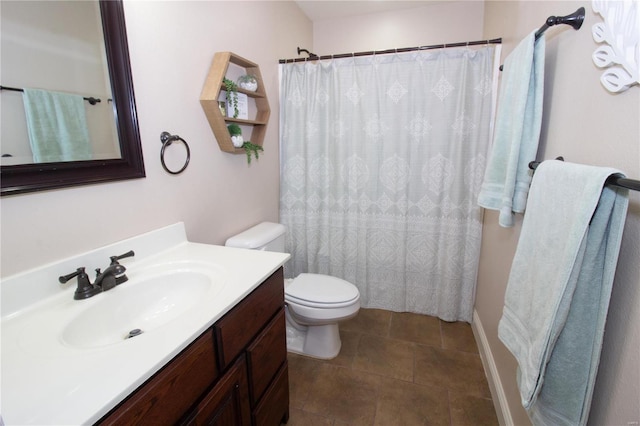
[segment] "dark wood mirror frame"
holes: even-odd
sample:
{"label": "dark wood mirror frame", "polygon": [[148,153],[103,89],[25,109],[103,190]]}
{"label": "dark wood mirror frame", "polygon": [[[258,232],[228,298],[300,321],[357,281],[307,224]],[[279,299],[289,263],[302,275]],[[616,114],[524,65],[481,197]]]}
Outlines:
{"label": "dark wood mirror frame", "polygon": [[145,177],[144,165],[138,125],[125,22],[122,0],[100,0],[100,6],[113,98],[115,119],[120,143],[121,159],[30,164],[0,167],[1,196],[112,181]]}

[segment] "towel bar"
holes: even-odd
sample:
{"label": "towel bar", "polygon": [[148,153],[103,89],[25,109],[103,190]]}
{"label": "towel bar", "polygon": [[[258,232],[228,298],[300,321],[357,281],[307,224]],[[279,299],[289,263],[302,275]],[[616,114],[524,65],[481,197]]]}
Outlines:
{"label": "towel bar", "polygon": [[[100,102],[101,102],[101,98],[87,97],[83,97],[84,100],[88,101],[90,105],[95,105]],[[15,88],[11,87],[3,86],[0,85],[0,91],[3,90],[20,92],[24,92],[24,89],[20,88]]]}
{"label": "towel bar", "polygon": [[536,40],[551,26],[562,24],[570,25],[576,30],[580,29],[584,20],[585,16],[585,7],[580,7],[573,13],[569,15],[561,17],[552,16],[548,17],[544,25],[536,32],[535,37]]}
{"label": "towel bar", "polygon": [[[576,30],[580,29],[584,20],[585,16],[585,7],[580,7],[574,13],[562,17],[550,16],[547,19],[544,25],[538,29],[535,34],[535,40],[538,40],[547,29],[551,26],[562,24],[570,25]],[[499,70],[502,71],[503,69],[503,65],[500,65]]]}
{"label": "towel bar", "polygon": [[[630,179],[626,178],[616,175],[611,175],[605,182],[604,184],[618,187],[638,191],[640,191],[640,180]],[[540,162],[533,161],[529,163],[529,168],[534,171],[539,166]],[[564,157],[557,157],[556,160],[564,161]]]}

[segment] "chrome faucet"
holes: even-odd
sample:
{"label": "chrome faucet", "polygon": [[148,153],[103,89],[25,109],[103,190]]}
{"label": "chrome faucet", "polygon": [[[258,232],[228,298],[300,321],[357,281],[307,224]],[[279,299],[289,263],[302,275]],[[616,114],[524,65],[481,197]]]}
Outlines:
{"label": "chrome faucet", "polygon": [[124,273],[127,269],[117,261],[127,257],[131,257],[135,254],[132,250],[122,255],[110,257],[111,263],[104,271],[96,268],[96,277],[93,285],[90,281],[89,277],[86,273],[84,267],[80,267],[73,273],[59,277],[59,283],[65,283],[74,277],[78,277],[77,282],[77,288],[74,294],[74,300],[80,300],[89,298],[97,294],[111,289],[120,284],[125,282],[129,279]]}

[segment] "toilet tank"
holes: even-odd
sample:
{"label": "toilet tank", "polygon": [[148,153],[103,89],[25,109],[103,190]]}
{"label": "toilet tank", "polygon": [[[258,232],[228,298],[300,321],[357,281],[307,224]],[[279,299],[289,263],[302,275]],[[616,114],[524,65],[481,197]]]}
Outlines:
{"label": "toilet tank", "polygon": [[267,222],[263,222],[259,224],[227,239],[225,246],[231,247],[252,249],[279,252],[284,252],[284,243],[286,228],[282,224]]}

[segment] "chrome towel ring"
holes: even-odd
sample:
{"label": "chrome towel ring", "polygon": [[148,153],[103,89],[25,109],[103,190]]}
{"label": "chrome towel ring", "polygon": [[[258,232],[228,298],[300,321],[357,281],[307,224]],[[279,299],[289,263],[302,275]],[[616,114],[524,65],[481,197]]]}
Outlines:
{"label": "chrome towel ring", "polygon": [[[167,132],[162,132],[160,136],[162,147],[160,155],[161,163],[163,167],[168,173],[173,174],[179,174],[185,170],[189,163],[190,159],[190,150],[189,146],[186,141],[177,135],[172,135]],[[165,149],[169,146],[175,141],[179,141],[183,143],[186,149],[187,154],[186,156],[186,160],[182,168],[176,171],[172,171],[166,166],[164,157],[165,155]]]}

